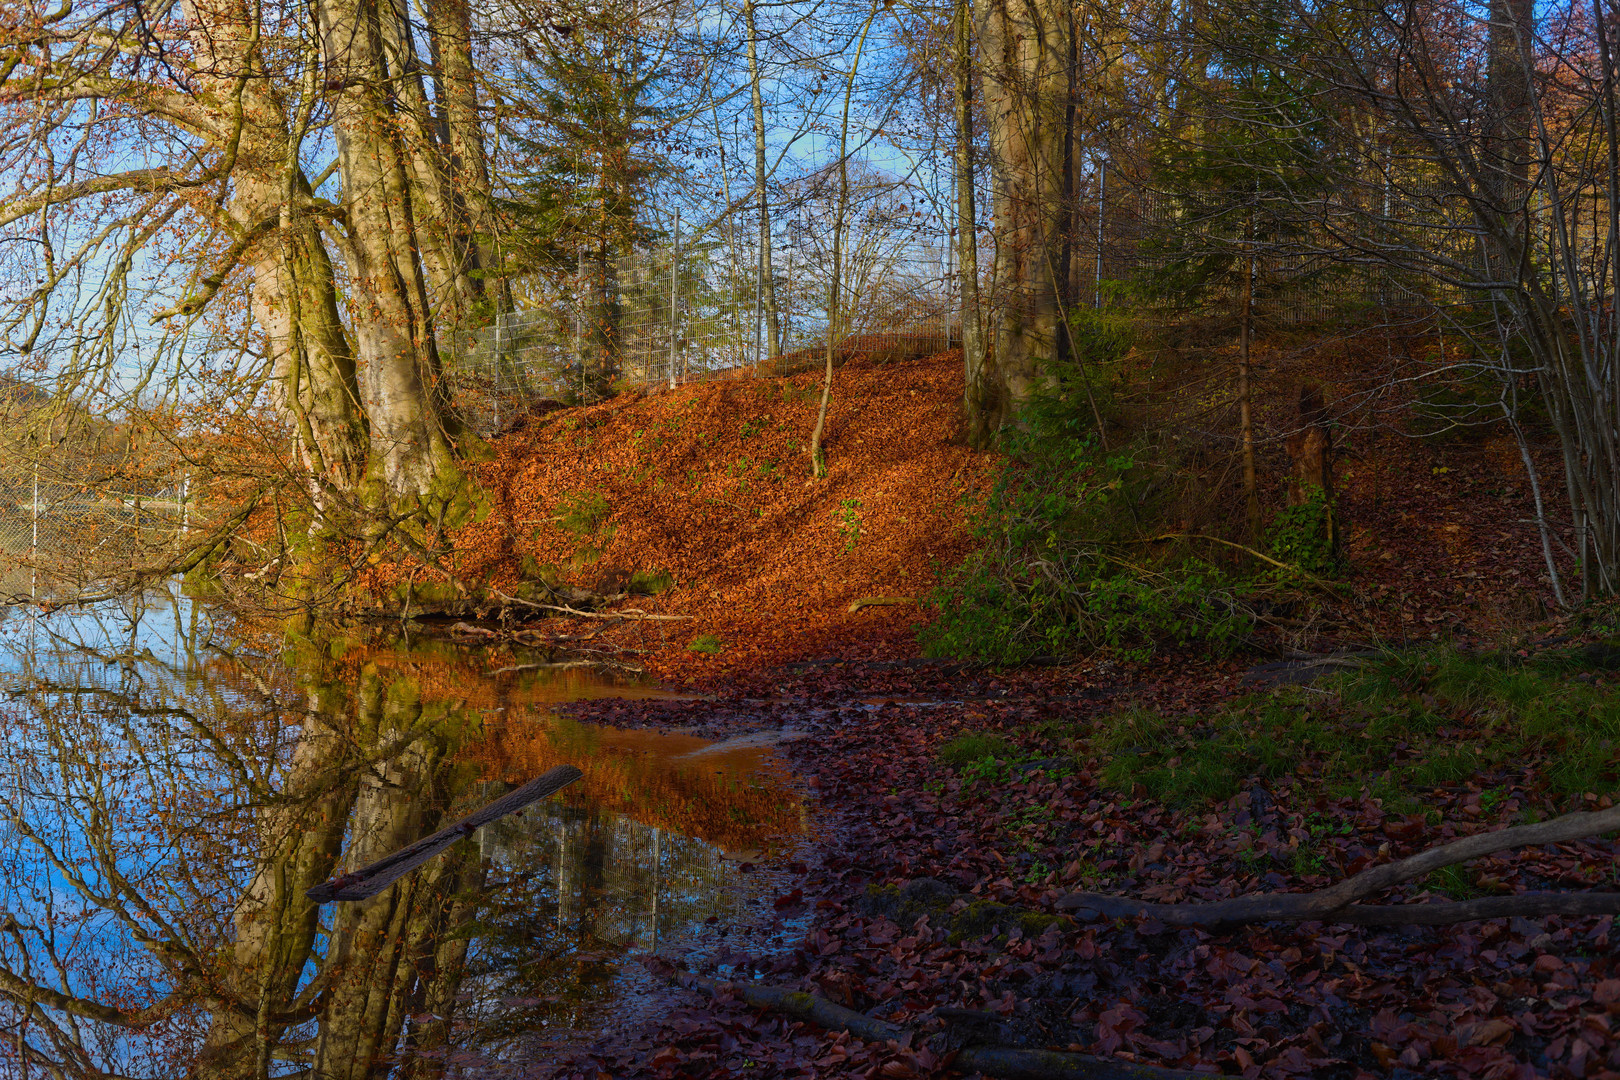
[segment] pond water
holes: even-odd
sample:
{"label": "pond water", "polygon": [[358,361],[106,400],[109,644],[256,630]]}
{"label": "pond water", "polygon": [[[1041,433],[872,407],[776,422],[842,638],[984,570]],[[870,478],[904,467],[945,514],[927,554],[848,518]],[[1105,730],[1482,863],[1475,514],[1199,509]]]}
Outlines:
{"label": "pond water", "polygon": [[[7,735],[0,756],[0,1075],[252,1076],[521,1076],[593,1032],[651,1015],[669,999],[637,958],[720,956],[729,948],[769,949],[796,935],[802,916],[775,917],[770,899],[792,887],[781,868],[807,842],[806,810],[797,788],[762,739],[716,745],[694,736],[601,728],[557,715],[555,704],[584,697],[660,695],[658,688],[533,656],[360,631],[296,640],[221,622],[177,594],[47,616],[0,608],[0,684]],[[585,773],[560,795],[490,824],[370,901],[315,906],[304,891],[426,835],[563,761]]]}

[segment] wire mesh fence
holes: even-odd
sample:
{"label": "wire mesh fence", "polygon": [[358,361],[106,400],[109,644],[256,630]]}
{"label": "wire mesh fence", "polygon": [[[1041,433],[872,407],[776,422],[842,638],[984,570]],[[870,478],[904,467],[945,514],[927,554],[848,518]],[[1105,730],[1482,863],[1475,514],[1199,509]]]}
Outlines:
{"label": "wire mesh fence", "polygon": [[456,393],[462,412],[483,435],[495,433],[541,403],[588,401],[607,390],[600,373],[609,372],[614,383],[647,387],[674,386],[713,378],[808,369],[831,334],[840,351],[918,354],[945,349],[960,340],[954,278],[943,243],[933,250],[889,252],[855,250],[844,262],[836,308],[831,307],[831,263],[818,252],[789,248],[778,252],[768,289],[762,289],[755,268],[716,257],[714,249],[681,252],[671,247],[616,260],[610,270],[587,266],[515,312],[504,312],[466,344],[456,369]]}
{"label": "wire mesh fence", "polygon": [[[809,368],[831,339],[836,355],[915,355],[960,344],[963,314],[953,232],[935,219],[907,217],[890,187],[874,183],[869,201],[840,235],[838,300],[832,303],[832,246],[825,213],[785,213],[766,273],[745,225],[704,244],[668,243],[616,259],[584,260],[556,275],[468,342],[458,357],[458,398],[476,428],[491,434],[541,402],[591,400],[610,389],[592,374],[611,372],[611,380],[650,388],[738,374],[778,374]],[[1263,325],[1298,326],[1442,300],[1432,279],[1392,268],[1399,263],[1370,249],[1407,242],[1462,250],[1476,241],[1432,186],[1413,182],[1322,194],[1321,205],[1254,206],[1201,194],[1172,194],[1103,167],[1090,172],[1070,209],[1065,266],[1050,268],[1072,305],[1174,310],[1174,318],[1236,319],[1247,274],[1254,318]],[[1035,308],[1050,300],[1026,295],[994,274],[995,236],[980,233],[979,310],[973,315],[985,326],[1010,309]],[[1381,222],[1396,222],[1370,246],[1346,244],[1336,231],[1349,213],[1378,235]]]}
{"label": "wire mesh fence", "polygon": [[5,438],[0,443],[0,600],[66,601],[101,592],[173,557],[190,530],[190,478],[168,455],[137,445],[118,423],[85,415],[71,416],[43,390],[10,377],[5,385]]}

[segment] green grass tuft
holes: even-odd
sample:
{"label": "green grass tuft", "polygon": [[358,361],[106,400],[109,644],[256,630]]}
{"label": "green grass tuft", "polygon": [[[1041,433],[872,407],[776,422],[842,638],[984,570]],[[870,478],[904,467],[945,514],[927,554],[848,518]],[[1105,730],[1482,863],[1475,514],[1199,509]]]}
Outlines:
{"label": "green grass tuft", "polygon": [[702,634],[693,638],[687,647],[691,652],[709,655],[718,655],[725,650],[725,643],[719,638],[712,634]]}
{"label": "green grass tuft", "polygon": [[1529,662],[1435,649],[1391,654],[1315,688],[1290,688],[1238,698],[1208,716],[1167,718],[1147,710],[1130,710],[1106,717],[1076,737],[1076,748],[1104,761],[1099,777],[1105,785],[1128,793],[1140,785],[1152,798],[1184,806],[1231,798],[1252,780],[1271,781],[1286,777],[1329,796],[1353,795],[1366,787],[1396,808],[1415,809],[1433,789],[1504,770],[1533,766],[1540,784],[1557,796],[1620,791],[1620,694],[1582,678],[1584,654],[1577,650]]}
{"label": "green grass tuft", "polygon": [[953,768],[961,768],[988,758],[1006,758],[1014,749],[1007,740],[997,734],[972,733],[954,737],[939,748],[937,755],[942,763]]}

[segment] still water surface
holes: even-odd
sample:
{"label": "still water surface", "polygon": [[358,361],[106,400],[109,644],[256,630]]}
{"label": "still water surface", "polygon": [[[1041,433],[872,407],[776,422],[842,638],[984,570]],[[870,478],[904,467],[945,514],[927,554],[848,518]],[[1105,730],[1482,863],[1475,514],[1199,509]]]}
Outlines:
{"label": "still water surface", "polygon": [[[761,914],[784,884],[772,871],[805,842],[805,808],[795,787],[764,745],[715,746],[694,736],[599,728],[557,715],[555,704],[584,697],[658,695],[657,689],[523,654],[470,651],[436,641],[354,630],[297,641],[222,623],[177,594],[44,617],[0,608],[0,686],[7,733],[0,756],[0,1076],[88,1075],[241,1077],[522,1076],[593,1032],[651,1016],[668,1000],[636,958],[650,952],[691,957],[739,945],[769,949],[797,928]],[[393,851],[563,761],[579,766],[586,776],[559,796],[482,829],[421,870],[368,902],[314,906],[304,889]]]}

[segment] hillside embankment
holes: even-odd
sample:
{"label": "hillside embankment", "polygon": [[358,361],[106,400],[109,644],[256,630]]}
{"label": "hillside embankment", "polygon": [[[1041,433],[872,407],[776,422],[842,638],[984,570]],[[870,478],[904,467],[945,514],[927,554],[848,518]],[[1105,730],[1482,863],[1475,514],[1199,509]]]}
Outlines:
{"label": "hillside embankment", "polygon": [[[836,372],[825,440],[827,476],[811,480],[808,444],[819,398],[820,373],[721,380],[527,415],[493,440],[494,458],[476,468],[493,510],[455,535],[453,562],[460,579],[502,593],[534,596],[537,582],[637,594],[628,603],[642,611],[684,619],[624,623],[548,621],[558,637],[589,635],[593,645],[615,648],[665,682],[722,687],[792,662],[816,659],[893,660],[916,655],[915,628],[929,613],[915,602],[850,608],[862,598],[919,601],[969,552],[969,513],[1004,459],[969,449],[960,437],[961,357],[955,350],[926,357],[854,356]],[[1435,434],[1414,420],[1421,405],[1368,389],[1391,383],[1390,350],[1331,343],[1302,348],[1283,340],[1256,345],[1268,368],[1257,390],[1263,499],[1269,514],[1281,505],[1289,463],[1284,446],[1300,384],[1320,385],[1335,416],[1338,496],[1346,562],[1341,584],[1288,648],[1496,638],[1542,619],[1552,599],[1519,450],[1507,434],[1484,425]],[[1162,404],[1137,412],[1138,422],[1171,422],[1178,397],[1217,394],[1229,365],[1214,354],[1189,365],[1199,377],[1189,393],[1145,368],[1138,379]],[[1535,451],[1543,460],[1543,499],[1557,507],[1556,469],[1551,446]],[[1221,418],[1205,416],[1206,440],[1219,452],[1224,430]],[[1216,504],[1238,506],[1236,491]]]}
{"label": "hillside embankment", "polygon": [[461,530],[454,539],[459,574],[505,592],[537,579],[614,593],[627,585],[660,590],[632,602],[643,611],[688,616],[686,620],[622,624],[598,639],[646,652],[637,659],[665,679],[721,682],[733,673],[818,657],[895,658],[915,653],[913,626],[923,616],[913,604],[870,605],[850,612],[853,601],[875,597],[915,601],[966,554],[969,542],[965,509],[999,459],[967,450],[959,437],[962,376],[959,351],[919,359],[847,363],[836,374],[824,445],[827,476],[811,480],[808,446],[821,391],[817,375],[722,380],[531,416],[494,440],[495,458],[478,469],[494,507],[486,519]]}

